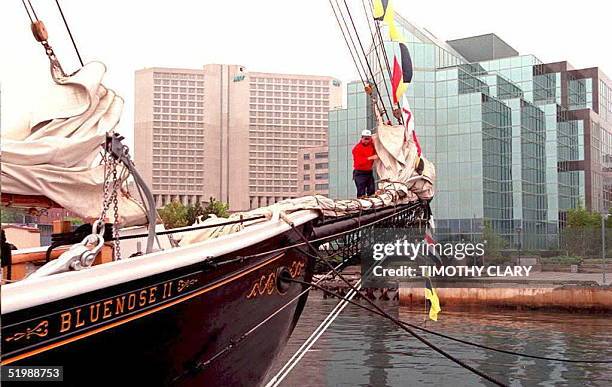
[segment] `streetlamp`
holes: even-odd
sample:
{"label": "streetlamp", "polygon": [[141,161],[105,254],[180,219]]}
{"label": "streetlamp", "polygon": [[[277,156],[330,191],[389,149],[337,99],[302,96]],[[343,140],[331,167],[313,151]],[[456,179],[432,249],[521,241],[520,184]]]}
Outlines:
{"label": "streetlamp", "polygon": [[521,266],[521,256],[522,244],[522,240],[521,236],[522,228],[523,227],[519,226],[516,229],[517,234],[518,232],[518,265]]}
{"label": "streetlamp", "polygon": [[606,281],[606,248],[605,244],[606,234],[606,220],[608,219],[609,215],[610,214],[603,214],[602,212],[601,221],[601,226],[602,248],[602,276],[603,284],[605,287]]}

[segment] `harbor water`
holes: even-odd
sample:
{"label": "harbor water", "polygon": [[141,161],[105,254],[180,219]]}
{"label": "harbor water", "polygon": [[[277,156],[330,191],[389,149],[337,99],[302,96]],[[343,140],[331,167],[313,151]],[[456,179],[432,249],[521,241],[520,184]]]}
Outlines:
{"label": "harbor water", "polygon": [[[424,346],[392,323],[350,304],[321,337],[283,382],[282,386],[454,386],[492,385]],[[612,316],[601,314],[575,314],[556,312],[500,310],[442,311],[438,322],[426,321],[424,311],[398,307],[396,303],[380,302],[394,317],[417,324],[425,323],[428,328],[466,340],[506,350],[551,357],[607,360],[612,359]],[[551,386],[555,385],[588,386],[612,386],[612,364],[579,364],[537,360],[489,351],[424,334],[429,340],[461,360],[511,386]],[[270,375],[284,364],[339,301],[332,299],[323,299],[320,292],[313,292],[298,324],[284,351],[277,360]]]}

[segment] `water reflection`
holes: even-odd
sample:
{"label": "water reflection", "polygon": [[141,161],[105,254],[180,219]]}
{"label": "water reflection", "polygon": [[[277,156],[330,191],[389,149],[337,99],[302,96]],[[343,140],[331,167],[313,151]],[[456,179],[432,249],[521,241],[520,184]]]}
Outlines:
{"label": "water reflection", "polygon": [[[489,384],[429,349],[389,322],[356,307],[348,306],[284,382],[285,386],[469,386]],[[612,359],[612,320],[609,315],[582,315],[558,313],[499,311],[486,312],[445,310],[440,317],[440,321],[427,323],[428,327],[457,337],[500,348],[539,355],[571,358]],[[612,364],[578,364],[554,362],[517,357],[466,346],[428,335],[428,339],[469,364],[513,386],[534,386],[573,385],[608,386],[612,377]],[[315,292],[310,299],[302,318],[287,346],[274,368],[278,369],[295,351],[303,341],[334,306],[337,301],[321,299]],[[418,324],[424,321],[424,312],[400,308],[389,304],[384,307],[395,317]]]}

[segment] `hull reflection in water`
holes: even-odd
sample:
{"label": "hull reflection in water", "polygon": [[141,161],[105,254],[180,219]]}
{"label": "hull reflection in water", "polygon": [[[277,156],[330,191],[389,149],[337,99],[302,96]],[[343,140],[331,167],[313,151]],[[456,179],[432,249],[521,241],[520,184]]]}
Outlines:
{"label": "hull reflection in water", "polygon": [[[485,386],[489,384],[425,347],[390,322],[354,306],[349,305],[285,380],[284,385],[312,387],[329,386]],[[427,322],[427,328],[492,347],[532,354],[575,359],[612,359],[612,321],[609,315],[584,315],[560,313],[497,311],[476,312],[472,311],[444,311],[437,322]],[[612,364],[571,364],[531,359],[491,352],[427,335],[436,344],[471,365],[513,386],[551,385],[608,386],[612,376]],[[268,377],[281,367],[336,304],[338,300],[323,300],[320,292],[311,293],[302,317],[284,351],[275,363]],[[426,317],[424,310],[408,309],[389,302],[379,303],[392,315],[415,324],[422,324]]]}

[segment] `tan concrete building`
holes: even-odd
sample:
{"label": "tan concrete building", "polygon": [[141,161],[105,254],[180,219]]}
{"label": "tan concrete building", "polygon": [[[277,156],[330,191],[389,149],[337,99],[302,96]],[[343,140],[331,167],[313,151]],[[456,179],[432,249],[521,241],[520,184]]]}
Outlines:
{"label": "tan concrete building", "polygon": [[135,158],[137,166],[152,189],[159,207],[175,199],[185,203],[207,201],[210,196],[228,203],[232,212],[271,204],[282,199],[298,196],[298,149],[324,145],[327,141],[327,111],[342,104],[342,94],[340,83],[332,77],[248,72],[243,66],[210,64],[200,70],[157,68],[136,71],[135,136]]}
{"label": "tan concrete building", "polygon": [[299,196],[311,195],[318,194],[328,196],[329,192],[328,146],[321,146],[315,147],[300,149],[298,153],[298,175],[297,188]]}

